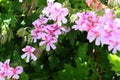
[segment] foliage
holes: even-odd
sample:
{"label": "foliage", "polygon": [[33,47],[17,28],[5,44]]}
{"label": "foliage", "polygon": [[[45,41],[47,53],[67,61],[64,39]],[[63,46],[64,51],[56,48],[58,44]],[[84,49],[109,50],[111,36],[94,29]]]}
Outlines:
{"label": "foliage", "polygon": [[[7,59],[10,59],[10,66],[15,67],[19,65],[23,66],[24,71],[23,72],[20,76],[20,80],[119,80],[120,78],[120,54],[119,52],[116,54],[111,54],[110,50],[109,52],[106,45],[102,46],[97,46],[96,47],[95,42],[89,43],[90,42],[86,39],[87,37],[87,33],[85,32],[81,32],[78,30],[74,30],[72,29],[67,33],[59,35],[57,44],[55,42],[56,48],[57,49],[48,51],[45,50],[45,46],[39,47],[38,42],[35,44],[32,39],[31,32],[34,28],[32,24],[32,22],[39,18],[40,14],[42,13],[42,9],[47,5],[45,0],[25,0],[21,3],[17,0],[0,0],[0,57],[1,55],[0,61],[3,62]],[[59,2],[69,9],[69,15],[67,15],[68,22],[64,25],[70,28],[75,24],[75,20],[78,18],[74,15],[78,12],[90,11],[93,9],[88,7],[85,0],[56,0],[56,2]],[[31,61],[28,63],[24,62],[26,61],[25,59],[21,59],[21,55],[23,54],[22,50],[26,45],[30,45],[35,47],[36,49],[34,53],[37,57],[37,61]],[[119,13],[120,11],[119,6],[115,8],[115,13],[117,18],[119,18]],[[107,4],[106,0],[102,0],[100,1],[106,5],[108,5]],[[98,12],[100,15],[102,11],[103,10],[99,10],[95,12]]]}

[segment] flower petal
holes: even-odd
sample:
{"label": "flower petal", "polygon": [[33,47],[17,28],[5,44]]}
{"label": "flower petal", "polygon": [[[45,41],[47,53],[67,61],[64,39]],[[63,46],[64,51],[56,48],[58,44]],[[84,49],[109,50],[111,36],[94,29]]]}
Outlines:
{"label": "flower petal", "polygon": [[50,44],[47,44],[46,47],[46,51],[50,51]]}
{"label": "flower petal", "polygon": [[16,67],[17,73],[17,74],[21,74],[23,71],[23,70],[22,66],[18,66]]}
{"label": "flower petal", "polygon": [[30,54],[28,55],[27,56],[26,62],[28,63],[30,59]]}
{"label": "flower petal", "polygon": [[19,79],[19,75],[15,74],[13,77],[13,78],[18,79]]}
{"label": "flower petal", "polygon": [[27,55],[27,53],[26,53],[22,55],[21,58],[24,59]]}
{"label": "flower petal", "polygon": [[31,54],[31,58],[35,61],[37,60],[37,57],[33,54]]}
{"label": "flower petal", "polygon": [[53,48],[51,49],[56,49],[56,46],[54,44],[50,44],[50,46]]}

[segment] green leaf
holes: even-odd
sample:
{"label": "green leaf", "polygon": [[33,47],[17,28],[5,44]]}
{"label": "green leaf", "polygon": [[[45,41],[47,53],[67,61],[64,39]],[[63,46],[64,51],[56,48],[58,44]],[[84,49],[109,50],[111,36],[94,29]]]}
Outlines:
{"label": "green leaf", "polygon": [[88,43],[83,43],[85,44],[80,44],[78,48],[78,56],[82,58],[86,58],[86,54],[88,49]]}
{"label": "green leaf", "polygon": [[49,59],[49,64],[51,69],[53,69],[58,66],[59,62],[59,59],[58,58],[53,56],[49,56],[48,61]]}
{"label": "green leaf", "polygon": [[116,56],[118,55],[113,54],[109,54],[108,57],[109,60],[112,65],[112,70],[116,72],[117,75],[120,75],[120,57]]}
{"label": "green leaf", "polygon": [[20,80],[29,80],[29,76],[23,72],[20,76]]}
{"label": "green leaf", "polygon": [[69,40],[71,45],[74,45],[75,43],[76,38],[77,40],[77,35],[81,32],[77,31],[79,32],[72,30],[66,35],[66,39]]}

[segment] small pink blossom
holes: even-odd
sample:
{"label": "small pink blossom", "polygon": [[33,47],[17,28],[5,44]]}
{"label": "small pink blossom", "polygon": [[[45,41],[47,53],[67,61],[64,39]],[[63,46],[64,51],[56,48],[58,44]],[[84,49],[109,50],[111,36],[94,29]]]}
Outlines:
{"label": "small pink blossom", "polygon": [[56,2],[57,3],[53,3],[55,4],[51,7],[51,10],[49,18],[51,20],[53,20],[57,22],[59,26],[61,26],[63,22],[64,24],[67,23],[67,19],[65,18],[68,14],[68,9],[66,8],[62,8],[62,5],[61,4]]}
{"label": "small pink blossom", "polygon": [[59,35],[62,34],[61,29],[61,27],[56,24],[50,24],[52,25],[47,25],[47,27],[45,31],[47,34],[54,36],[55,36],[57,39]]}
{"label": "small pink blossom", "polygon": [[33,53],[35,50],[36,49],[31,46],[27,46],[21,50],[24,52],[25,52],[21,57],[22,59],[26,57],[27,57],[26,62],[28,63],[30,59],[31,56],[31,60],[32,58],[35,62],[37,59],[37,58]]}
{"label": "small pink blossom", "polygon": [[76,15],[78,16],[78,20],[75,21],[76,25],[75,24],[72,28],[76,30],[84,31],[88,31],[92,29],[98,25],[99,21],[99,17],[93,12],[85,12],[87,13],[84,12],[82,13],[77,13]]}
{"label": "small pink blossom", "polygon": [[47,23],[48,19],[43,16],[45,15],[40,15],[40,18],[36,20],[32,23],[36,29],[37,28],[39,27],[39,26]]}
{"label": "small pink blossom", "polygon": [[51,8],[53,6],[54,2],[54,0],[47,0],[47,7],[45,7],[42,11],[42,13],[48,17],[49,16],[51,11],[52,11]]}
{"label": "small pink blossom", "polygon": [[12,69],[13,73],[13,78],[15,79],[19,79],[19,73],[20,75],[23,71],[23,68],[20,66],[18,66],[14,69]]}
{"label": "small pink blossom", "polygon": [[44,31],[45,27],[46,26],[42,25],[38,27],[37,27],[33,30],[31,31],[31,35],[33,39],[34,42],[37,42],[37,39],[43,38],[41,37],[45,35]]}
{"label": "small pink blossom", "polygon": [[87,39],[90,41],[88,42],[93,42],[95,39],[95,44],[98,45],[103,44],[101,45],[107,44],[109,36],[110,37],[111,36],[110,33],[109,33],[105,30],[104,29],[101,25],[101,27],[98,26],[94,28],[88,32]]}
{"label": "small pink blossom", "polygon": [[46,35],[41,39],[44,40],[39,43],[40,46],[45,45],[46,45],[46,51],[50,51],[50,46],[52,49],[56,49],[56,46],[53,44],[57,42],[57,39],[54,37],[50,35]]}
{"label": "small pink blossom", "polygon": [[43,16],[45,15],[40,15],[40,18],[36,20],[32,23],[36,29],[37,28],[39,27],[39,26],[47,23],[48,19]]}
{"label": "small pink blossom", "polygon": [[3,63],[1,63],[1,71],[5,74],[3,75],[7,76],[8,79],[10,79],[12,75],[11,69],[12,69],[9,65],[10,59],[8,59]]}
{"label": "small pink blossom", "polygon": [[44,13],[42,14],[45,14],[48,18],[48,20],[52,20],[56,22],[57,22],[57,23],[60,27],[62,24],[63,22],[64,24],[67,23],[67,19],[65,18],[68,14],[68,9],[67,8],[63,8],[62,6],[63,5],[57,2],[54,3],[54,1],[48,1],[48,6],[44,8],[42,12]]}
{"label": "small pink blossom", "polygon": [[[10,59],[7,59],[4,63],[0,62],[0,80],[5,80],[5,78],[6,76],[8,80],[9,79],[13,76],[14,78],[14,75],[20,76],[17,74],[21,74],[23,72],[23,68],[20,66],[18,66],[18,67],[14,69],[15,68],[10,67],[9,62],[10,64]],[[14,71],[14,70],[16,70],[16,75]],[[19,79],[19,77],[16,78]]]}

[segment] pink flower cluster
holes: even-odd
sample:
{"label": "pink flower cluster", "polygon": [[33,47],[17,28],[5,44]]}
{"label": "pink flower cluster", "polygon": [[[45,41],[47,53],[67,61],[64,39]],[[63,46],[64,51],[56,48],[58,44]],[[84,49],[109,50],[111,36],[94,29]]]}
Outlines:
{"label": "pink flower cluster", "polygon": [[10,64],[10,59],[7,59],[4,63],[0,62],[0,80],[5,80],[5,77],[7,77],[7,79],[14,78],[15,79],[19,79],[19,73],[20,75],[23,71],[23,68],[20,66],[18,66],[15,68],[10,67],[9,62]]}
{"label": "pink flower cluster", "polygon": [[27,46],[21,50],[24,52],[25,52],[21,57],[22,59],[26,57],[27,57],[26,62],[28,63],[30,60],[30,56],[32,60],[36,61],[37,59],[37,58],[33,53],[35,50],[36,49],[31,46]]}
{"label": "pink flower cluster", "polygon": [[[41,46],[45,45],[46,47],[46,51],[50,51],[51,47],[52,49],[56,49],[55,43],[57,42],[58,36],[64,32],[65,32],[69,31],[63,26],[61,25],[67,23],[67,19],[65,18],[68,14],[68,10],[67,8],[63,8],[62,5],[62,4],[55,2],[53,1],[55,0],[47,0],[47,7],[44,8],[42,12],[44,14],[41,14],[39,19],[35,20],[32,24],[34,25],[35,29],[31,31],[31,34],[34,42],[38,42],[36,41],[40,39],[42,40],[39,44],[39,46]],[[49,20],[50,22],[52,19],[53,23],[51,24],[47,24]]]}
{"label": "pink flower cluster", "polygon": [[61,26],[63,22],[64,24],[67,23],[67,19],[65,18],[68,14],[68,9],[67,8],[63,8],[62,6],[63,5],[57,2],[54,3],[54,0],[47,0],[47,7],[44,8],[42,12],[43,12],[43,14],[47,16],[49,20],[55,20],[53,21],[57,22],[58,25]]}
{"label": "pink flower cluster", "polygon": [[114,15],[114,11],[109,9],[107,9],[106,8],[105,13],[103,16],[99,16],[94,13],[94,12],[79,13],[75,14],[78,16],[78,20],[76,20],[76,26],[75,24],[72,28],[75,30],[86,31],[88,32],[87,37],[87,39],[90,41],[88,42],[93,42],[95,39],[95,44],[98,45],[108,45],[108,50],[111,51],[111,49],[113,53],[117,53],[115,52],[120,51],[120,36],[119,38],[120,34],[120,20],[119,18],[115,18]]}

